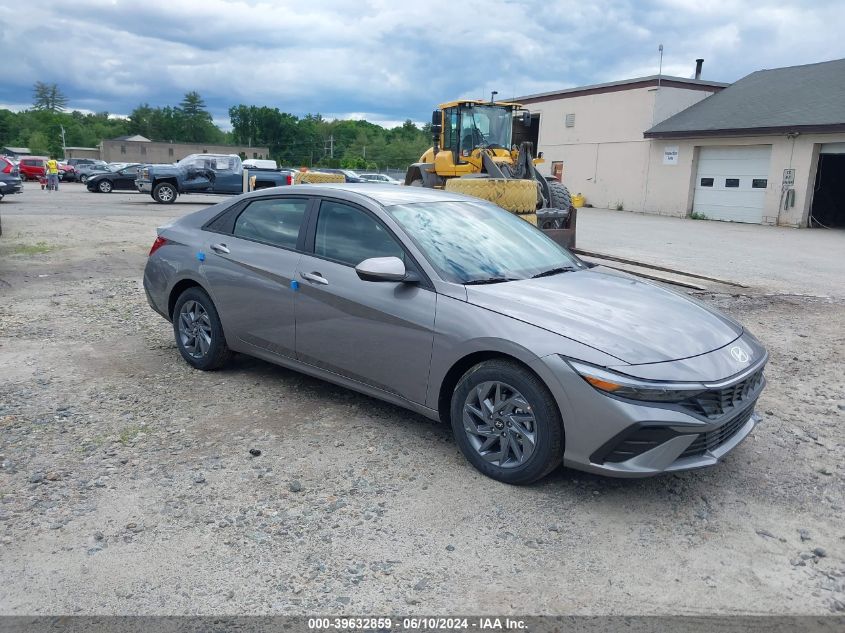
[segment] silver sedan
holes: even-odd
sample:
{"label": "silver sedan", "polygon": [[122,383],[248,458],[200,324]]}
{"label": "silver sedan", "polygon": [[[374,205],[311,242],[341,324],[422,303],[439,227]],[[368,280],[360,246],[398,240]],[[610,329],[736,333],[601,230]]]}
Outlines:
{"label": "silver sedan", "polygon": [[758,420],[753,408],[763,388],[767,353],[758,340],[737,322],[681,294],[618,272],[590,267],[522,219],[482,200],[435,190],[360,184],[295,186],[250,193],[183,217],[160,229],[146,265],[144,285],[150,306],[171,322],[181,356],[196,369],[211,370],[222,367],[234,352],[244,353],[330,381],[451,424],[457,444],[470,463],[486,475],[508,483],[525,484],[541,478],[560,465],[608,475],[632,477],[711,466],[749,435]]}

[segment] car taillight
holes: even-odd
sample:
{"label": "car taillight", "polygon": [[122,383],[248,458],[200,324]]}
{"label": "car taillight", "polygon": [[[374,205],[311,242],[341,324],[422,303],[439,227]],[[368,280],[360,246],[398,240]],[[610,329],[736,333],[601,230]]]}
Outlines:
{"label": "car taillight", "polygon": [[167,239],[161,236],[157,236],[157,237],[152,246],[149,252],[148,256],[152,256],[157,250],[169,242]]}
{"label": "car taillight", "polygon": [[291,174],[287,174],[286,179],[286,184],[288,185],[292,185],[293,183],[293,177]]}
{"label": "car taillight", "polygon": [[2,173],[9,174],[11,174],[13,170],[13,165],[11,162],[5,161],[1,161],[6,164],[5,165],[2,170]]}

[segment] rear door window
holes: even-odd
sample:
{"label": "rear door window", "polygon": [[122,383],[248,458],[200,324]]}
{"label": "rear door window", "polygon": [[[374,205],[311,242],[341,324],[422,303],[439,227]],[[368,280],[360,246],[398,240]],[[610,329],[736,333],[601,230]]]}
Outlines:
{"label": "rear door window", "polygon": [[296,249],[300,231],[308,204],[308,199],[274,198],[253,201],[240,213],[235,221],[233,231],[234,236],[289,249]]}

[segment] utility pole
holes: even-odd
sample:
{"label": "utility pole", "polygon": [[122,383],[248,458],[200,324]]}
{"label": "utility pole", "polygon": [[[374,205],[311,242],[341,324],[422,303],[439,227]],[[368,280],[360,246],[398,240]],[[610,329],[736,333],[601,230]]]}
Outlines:
{"label": "utility pole", "polygon": [[364,145],[363,148],[363,158],[366,159],[366,145]]}
{"label": "utility pole", "polygon": [[66,153],[66,149],[65,130],[62,124],[60,127],[61,131],[62,141],[62,148],[63,158],[67,159]]}

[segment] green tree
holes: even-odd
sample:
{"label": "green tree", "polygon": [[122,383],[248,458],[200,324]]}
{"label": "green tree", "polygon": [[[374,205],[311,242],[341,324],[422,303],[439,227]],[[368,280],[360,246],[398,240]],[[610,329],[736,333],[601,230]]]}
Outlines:
{"label": "green tree", "polygon": [[63,94],[55,83],[49,84],[39,81],[33,85],[33,109],[53,113],[64,111],[68,103],[67,97]]}
{"label": "green tree", "polygon": [[182,139],[191,142],[212,142],[218,140],[222,133],[213,123],[212,117],[207,111],[205,103],[197,91],[191,91],[186,93],[177,110],[181,120]]}

